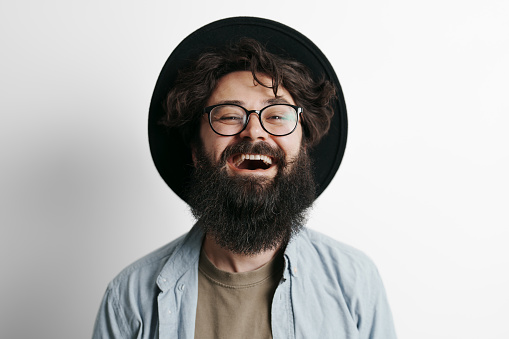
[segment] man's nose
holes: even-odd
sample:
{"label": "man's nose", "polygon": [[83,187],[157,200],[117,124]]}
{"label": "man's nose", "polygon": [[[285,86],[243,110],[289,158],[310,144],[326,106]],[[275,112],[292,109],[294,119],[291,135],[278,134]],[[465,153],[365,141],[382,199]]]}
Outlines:
{"label": "man's nose", "polygon": [[253,112],[249,116],[249,121],[245,129],[240,133],[240,137],[249,139],[254,140],[262,139],[262,140],[266,139],[269,135],[263,128],[260,121],[259,115]]}

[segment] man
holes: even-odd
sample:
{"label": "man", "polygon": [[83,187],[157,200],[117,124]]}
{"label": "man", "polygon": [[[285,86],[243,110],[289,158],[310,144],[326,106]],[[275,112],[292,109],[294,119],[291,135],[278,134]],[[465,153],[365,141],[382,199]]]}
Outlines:
{"label": "man", "polygon": [[339,165],[346,141],[346,113],[339,84],[332,68],[318,48],[299,33],[281,24],[257,18],[230,18],[207,25],[186,38],[171,55],[162,71],[155,90],[150,112],[149,131],[152,154],[157,168],[170,187],[189,204],[198,221],[189,233],[127,267],[108,286],[96,322],[93,338],[395,338],[391,315],[377,270],[369,259],[356,250],[303,227],[307,210],[331,180]]}

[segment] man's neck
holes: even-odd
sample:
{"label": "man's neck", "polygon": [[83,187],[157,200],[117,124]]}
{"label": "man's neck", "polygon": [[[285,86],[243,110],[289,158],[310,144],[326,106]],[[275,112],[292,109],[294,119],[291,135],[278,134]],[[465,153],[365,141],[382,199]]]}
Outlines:
{"label": "man's neck", "polygon": [[279,249],[279,247],[275,249],[258,253],[254,255],[246,255],[233,253],[219,246],[212,237],[206,235],[205,238],[202,249],[210,261],[220,270],[233,273],[238,273],[252,271],[261,267],[271,260],[275,256]]}

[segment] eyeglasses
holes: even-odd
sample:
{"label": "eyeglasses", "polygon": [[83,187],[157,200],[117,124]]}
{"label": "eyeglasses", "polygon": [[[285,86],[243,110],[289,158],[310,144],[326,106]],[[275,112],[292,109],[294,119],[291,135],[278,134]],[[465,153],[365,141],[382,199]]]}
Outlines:
{"label": "eyeglasses", "polygon": [[208,114],[209,119],[209,123],[213,131],[218,134],[224,136],[231,136],[239,134],[245,129],[249,122],[250,117],[252,113],[256,113],[263,129],[268,133],[275,136],[283,136],[291,134],[297,127],[299,116],[302,112],[302,108],[300,107],[288,104],[275,104],[267,106],[260,110],[248,110],[240,105],[232,104],[219,104],[204,108],[204,113]]}

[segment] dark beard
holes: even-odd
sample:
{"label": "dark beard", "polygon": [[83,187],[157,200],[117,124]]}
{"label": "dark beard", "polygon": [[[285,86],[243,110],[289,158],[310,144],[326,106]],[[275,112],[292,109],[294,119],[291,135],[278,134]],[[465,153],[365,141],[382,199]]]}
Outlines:
{"label": "dark beard", "polygon": [[[294,235],[300,231],[305,220],[307,210],[312,204],[315,198],[315,185],[311,169],[311,161],[306,151],[302,147],[296,160],[290,165],[286,163],[284,152],[280,149],[274,149],[264,142],[253,143],[244,141],[225,149],[218,164],[213,164],[200,146],[196,153],[196,164],[189,189],[188,202],[195,217],[199,220],[204,231],[215,240],[218,245],[236,254],[253,255],[286,245]],[[277,159],[278,172],[274,178],[265,180],[253,175],[228,175],[225,164],[228,157],[236,153],[260,153],[269,155]]]}

